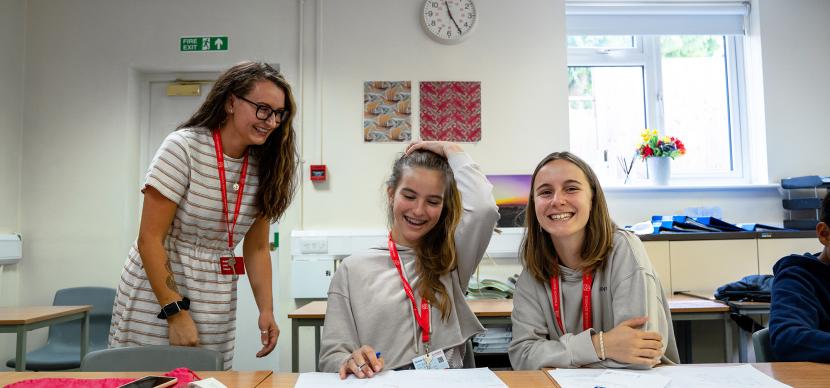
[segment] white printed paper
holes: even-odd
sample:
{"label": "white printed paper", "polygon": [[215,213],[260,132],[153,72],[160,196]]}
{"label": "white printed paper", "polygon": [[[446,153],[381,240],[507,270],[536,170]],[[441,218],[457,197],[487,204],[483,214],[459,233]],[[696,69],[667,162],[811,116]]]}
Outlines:
{"label": "white printed paper", "polygon": [[[652,387],[683,388],[727,388],[740,387],[763,388],[785,388],[789,386],[773,379],[750,365],[745,365],[707,367],[701,366],[664,366],[642,371],[630,370],[578,369],[555,369],[548,372],[562,388],[589,388],[602,387],[607,388]],[[638,374],[642,377],[632,377]]]}
{"label": "white printed paper", "polygon": [[301,373],[294,388],[364,387],[369,388],[373,387],[396,388],[420,388],[427,387],[431,388],[444,387],[479,388],[508,388],[489,368],[476,368],[471,369],[419,370],[385,371],[378,374],[372,378],[360,379],[350,374],[345,380],[340,380],[338,373]]}

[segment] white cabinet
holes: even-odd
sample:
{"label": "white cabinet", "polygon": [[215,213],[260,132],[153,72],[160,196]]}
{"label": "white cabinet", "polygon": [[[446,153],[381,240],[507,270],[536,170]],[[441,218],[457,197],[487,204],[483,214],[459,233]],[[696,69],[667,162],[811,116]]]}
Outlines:
{"label": "white cabinet", "polygon": [[736,281],[745,276],[758,273],[758,257],[756,239],[725,240],[675,241],[670,241],[671,275],[672,291],[690,291],[709,294],[724,284]]}
{"label": "white cabinet", "polygon": [[331,256],[315,256],[305,255],[301,258],[295,257],[292,263],[292,287],[292,298],[327,298],[327,293],[335,268],[335,257]]}
{"label": "white cabinet", "polygon": [[758,252],[759,270],[760,274],[772,274],[773,265],[782,257],[792,254],[814,253],[822,251],[823,247],[816,237],[810,238],[776,238],[778,239],[762,238],[757,240],[758,246]]}
{"label": "white cabinet", "polygon": [[643,243],[653,266],[661,283],[664,293],[670,295],[672,291],[671,270],[670,254],[669,245],[670,241],[649,241]]}

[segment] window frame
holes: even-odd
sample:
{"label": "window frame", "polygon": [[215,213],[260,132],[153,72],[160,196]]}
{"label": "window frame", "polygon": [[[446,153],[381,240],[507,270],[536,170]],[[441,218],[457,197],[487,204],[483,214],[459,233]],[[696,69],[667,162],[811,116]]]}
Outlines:
{"label": "window frame", "polygon": [[[745,38],[741,35],[719,35],[724,37],[724,42],[727,102],[730,148],[731,170],[722,172],[673,172],[672,177],[675,182],[681,184],[750,184],[751,178],[746,107],[745,67],[744,50]],[[646,127],[657,130],[661,135],[665,133],[665,121],[662,94],[662,60],[660,50],[660,35],[632,35],[634,40],[634,48],[568,48],[567,67],[604,67],[641,66],[643,70]],[[616,178],[604,177],[602,179],[614,179],[614,183],[619,183]],[[682,34],[663,34],[667,35],[684,35]],[[636,140],[632,141],[632,150]]]}

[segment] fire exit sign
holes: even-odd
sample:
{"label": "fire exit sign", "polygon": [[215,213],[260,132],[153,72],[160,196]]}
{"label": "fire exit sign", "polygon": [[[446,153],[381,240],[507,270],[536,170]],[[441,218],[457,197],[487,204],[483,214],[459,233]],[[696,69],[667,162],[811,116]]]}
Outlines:
{"label": "fire exit sign", "polygon": [[228,36],[205,36],[203,37],[180,37],[180,52],[205,51],[228,51]]}

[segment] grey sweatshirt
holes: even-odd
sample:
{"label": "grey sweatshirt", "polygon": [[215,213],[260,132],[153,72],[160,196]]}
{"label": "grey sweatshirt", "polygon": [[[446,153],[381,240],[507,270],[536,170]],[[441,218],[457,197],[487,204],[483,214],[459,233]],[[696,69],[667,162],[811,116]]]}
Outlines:
{"label": "grey sweatshirt", "polygon": [[[417,326],[410,301],[405,294],[399,275],[390,257],[388,247],[384,244],[364,254],[353,255],[343,260],[331,281],[320,352],[319,369],[324,372],[337,372],[353,351],[364,345],[369,345],[382,354],[386,369],[397,369],[411,364],[412,358],[423,355],[425,350],[421,338],[421,329]],[[465,153],[452,153],[448,158],[461,194],[463,214],[455,236],[457,255],[457,268],[440,278],[451,301],[451,309],[447,321],[443,320],[439,309],[432,304],[430,312],[431,324],[430,351],[458,347],[474,335],[483,332],[483,328],[465,301],[465,294],[469,280],[487,248],[499,215],[492,193],[492,186],[471,159]],[[419,301],[414,251],[408,247],[397,245],[404,273]]]}
{"label": "grey sweatshirt", "polygon": [[514,299],[514,309],[512,314],[513,338],[509,348],[509,355],[513,368],[517,370],[535,370],[544,367],[567,368],[583,367],[612,368],[645,368],[609,360],[600,361],[591,339],[591,334],[600,331],[609,331],[625,320],[641,316],[648,316],[648,321],[642,329],[662,334],[664,355],[661,360],[665,364],[680,363],[674,335],[669,307],[662,288],[641,241],[631,233],[619,230],[614,234],[613,249],[602,266],[596,271],[591,292],[593,329],[583,330],[581,309],[582,293],[582,273],[560,265],[563,322],[568,333],[562,333],[555,321],[552,305],[550,282],[538,282],[526,269],[520,274]]}

